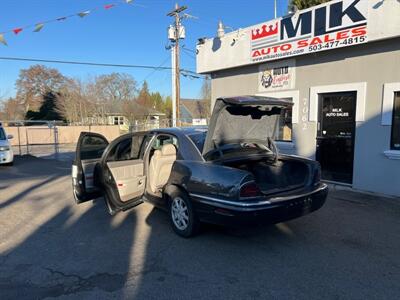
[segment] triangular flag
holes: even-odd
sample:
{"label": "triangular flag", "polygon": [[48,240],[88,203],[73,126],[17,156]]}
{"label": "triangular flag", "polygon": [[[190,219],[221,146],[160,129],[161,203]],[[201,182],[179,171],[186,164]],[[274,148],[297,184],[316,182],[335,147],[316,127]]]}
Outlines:
{"label": "triangular flag", "polygon": [[44,24],[43,23],[39,23],[35,25],[35,28],[33,32],[37,32],[41,31],[44,26]]}
{"label": "triangular flag", "polygon": [[7,43],[5,39],[3,34],[0,34],[0,43],[1,43],[6,46],[7,46]]}
{"label": "triangular flag", "polygon": [[16,28],[11,31],[15,32],[13,33],[17,35],[18,34],[24,29],[22,28]]}
{"label": "triangular flag", "polygon": [[90,15],[90,11],[88,11],[90,10],[78,13],[78,16],[82,18],[88,15],[89,13]]}
{"label": "triangular flag", "polygon": [[115,4],[108,4],[104,6],[105,9],[109,9],[115,6]]}

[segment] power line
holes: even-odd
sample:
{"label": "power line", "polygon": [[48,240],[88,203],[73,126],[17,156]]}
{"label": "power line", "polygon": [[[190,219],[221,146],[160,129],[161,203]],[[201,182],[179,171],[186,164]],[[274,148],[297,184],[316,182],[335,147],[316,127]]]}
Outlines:
{"label": "power line", "polygon": [[153,70],[146,76],[145,77],[142,82],[144,82],[145,81],[157,71],[159,71],[162,66],[169,61],[170,57],[169,56],[169,54],[164,61],[156,68]]}
{"label": "power line", "polygon": [[[101,66],[102,67],[110,67],[133,68],[150,69],[155,70],[170,70],[173,68],[169,67],[158,66],[144,65],[123,64],[103,63],[91,62],[77,61],[57,60],[41,59],[31,58],[9,57],[0,57],[0,60],[21,61],[37,62],[46,63],[70,64],[75,65]],[[197,75],[197,73],[191,70],[181,69],[181,71],[189,74],[193,74]]]}
{"label": "power line", "polygon": [[184,52],[183,53],[189,57],[193,59],[197,59],[196,58],[195,56],[191,54],[191,52],[187,50],[187,49],[182,47],[182,49]]}
{"label": "power line", "polygon": [[186,45],[182,45],[182,49],[184,49],[195,54],[197,54],[197,51],[186,47]]}

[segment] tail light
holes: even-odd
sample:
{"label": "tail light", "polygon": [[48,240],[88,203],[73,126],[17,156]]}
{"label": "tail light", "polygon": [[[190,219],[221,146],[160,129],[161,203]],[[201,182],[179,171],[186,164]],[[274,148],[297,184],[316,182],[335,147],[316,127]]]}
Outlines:
{"label": "tail light", "polygon": [[242,185],[242,186],[240,190],[240,198],[255,197],[262,195],[262,193],[261,191],[255,182],[249,182]]}

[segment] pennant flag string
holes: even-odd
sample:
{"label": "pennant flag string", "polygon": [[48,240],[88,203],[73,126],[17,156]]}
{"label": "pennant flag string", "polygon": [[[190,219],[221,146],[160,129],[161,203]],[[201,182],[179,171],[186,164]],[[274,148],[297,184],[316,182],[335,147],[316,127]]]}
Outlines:
{"label": "pennant flag string", "polygon": [[16,28],[14,29],[13,30],[14,34],[16,35],[20,33],[23,29],[24,28]]}
{"label": "pennant flag string", "polygon": [[41,31],[44,26],[44,24],[43,23],[39,23],[35,25],[35,30],[34,28],[33,32],[37,32]]}
{"label": "pennant flag string", "polygon": [[116,5],[112,4],[108,4],[103,7],[106,9],[106,10],[114,7]]}
{"label": "pennant flag string", "polygon": [[78,13],[78,16],[82,18],[90,14],[91,11],[88,10],[83,12]]}
{"label": "pennant flag string", "polygon": [[5,39],[3,34],[0,34],[0,43],[1,43],[6,46],[7,46],[7,43]]}
{"label": "pennant flag string", "polygon": [[[0,32],[0,43],[4,45],[8,45],[4,36],[8,33],[13,33],[16,35],[27,29],[33,28],[33,32],[40,32],[46,24],[51,23],[63,21],[73,17],[78,17],[83,18],[96,11],[100,9],[110,10],[110,9],[123,4],[127,4],[136,6],[140,6],[135,4],[134,5],[134,0],[121,0],[118,2],[110,3],[102,6],[93,8],[88,10],[81,11],[77,13],[52,19],[45,21],[33,24],[15,28],[6,31]],[[144,6],[139,5],[143,8]]]}

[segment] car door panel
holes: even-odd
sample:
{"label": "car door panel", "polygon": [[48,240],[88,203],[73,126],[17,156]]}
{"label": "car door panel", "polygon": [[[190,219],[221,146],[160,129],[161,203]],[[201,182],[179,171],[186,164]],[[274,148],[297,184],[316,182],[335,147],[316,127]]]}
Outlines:
{"label": "car door panel", "polygon": [[126,210],[134,207],[142,203],[147,179],[144,172],[143,149],[145,133],[132,133],[119,138],[111,144],[102,161],[102,165],[104,184],[107,194],[106,201],[116,210]]}
{"label": "car door panel", "polygon": [[75,159],[72,166],[72,177],[73,193],[75,200],[78,204],[84,202],[95,199],[103,195],[102,190],[95,183],[95,171],[96,165],[100,162],[102,154],[106,149],[108,145],[108,142],[106,138],[100,134],[88,132],[82,132],[78,140],[76,151]]}
{"label": "car door panel", "polygon": [[126,202],[132,199],[139,197],[143,195],[145,189],[146,177],[144,174],[144,164],[143,160],[137,159],[139,160],[131,160],[119,161],[107,162],[107,165],[113,177],[118,190],[118,193],[122,202]]}
{"label": "car door panel", "polygon": [[85,182],[86,187],[86,191],[89,192],[96,189],[96,187],[94,184],[94,170],[96,165],[99,161],[99,159],[94,159],[92,160],[86,160],[82,161],[82,166]]}

